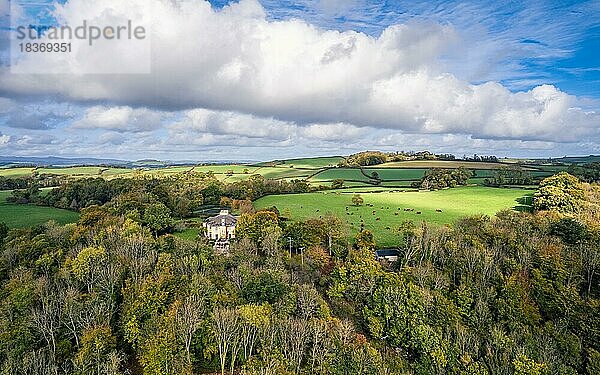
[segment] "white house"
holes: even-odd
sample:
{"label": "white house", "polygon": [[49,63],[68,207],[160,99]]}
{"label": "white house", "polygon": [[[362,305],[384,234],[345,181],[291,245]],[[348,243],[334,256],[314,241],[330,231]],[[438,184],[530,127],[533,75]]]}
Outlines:
{"label": "white house", "polygon": [[228,210],[222,210],[219,215],[209,218],[204,221],[203,225],[206,230],[206,237],[215,242],[215,249],[223,250],[227,250],[229,246],[229,241],[235,237],[235,227],[237,222],[237,218],[230,214]]}

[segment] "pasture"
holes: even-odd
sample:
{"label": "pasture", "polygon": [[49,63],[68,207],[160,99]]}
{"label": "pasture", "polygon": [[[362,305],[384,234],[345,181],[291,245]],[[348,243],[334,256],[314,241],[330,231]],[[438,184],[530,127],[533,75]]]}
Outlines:
{"label": "pasture", "polygon": [[262,198],[255,202],[255,208],[265,208],[275,206],[282,212],[290,212],[292,219],[298,220],[330,214],[338,216],[348,224],[352,235],[359,231],[363,222],[365,229],[372,230],[379,246],[387,247],[396,245],[399,239],[398,228],[403,221],[410,220],[417,222],[425,221],[437,225],[451,224],[461,217],[480,214],[492,216],[502,210],[520,206],[519,199],[531,195],[533,191],[524,189],[504,189],[472,186],[438,191],[409,191],[401,192],[381,190],[377,192],[363,192],[364,205],[359,207],[353,206],[351,201],[354,191],[309,193],[305,194],[270,196]]}
{"label": "pasture", "polygon": [[298,169],[321,169],[329,167],[334,167],[338,165],[345,158],[337,156],[332,157],[327,157],[305,158],[296,159],[280,160],[275,161],[266,163],[261,163],[257,165],[261,166],[280,166],[293,168]]}
{"label": "pasture", "polygon": [[31,176],[32,172],[33,172],[34,168],[26,167],[18,167],[14,168],[0,168],[0,176],[8,178],[15,178]]}
{"label": "pasture", "polygon": [[79,214],[75,212],[49,207],[44,207],[32,205],[19,205],[6,202],[6,198],[12,193],[9,191],[0,191],[0,222],[5,222],[9,228],[21,228],[43,224],[51,220],[55,221],[59,224],[66,224],[75,222],[79,219]]}
{"label": "pasture", "polygon": [[66,167],[64,168],[39,168],[34,171],[40,174],[67,175],[68,176],[100,176],[102,168],[98,167]]}

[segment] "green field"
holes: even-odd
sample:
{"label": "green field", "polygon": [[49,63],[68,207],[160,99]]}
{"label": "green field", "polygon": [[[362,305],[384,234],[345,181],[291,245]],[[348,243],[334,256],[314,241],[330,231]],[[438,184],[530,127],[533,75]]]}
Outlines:
{"label": "green field", "polygon": [[334,157],[326,157],[306,158],[296,159],[282,160],[271,162],[257,164],[260,166],[273,166],[275,165],[291,167],[298,169],[320,169],[328,167],[332,167],[336,166],[345,159],[342,157],[336,156]]}
{"label": "green field", "polygon": [[20,228],[32,226],[45,223],[51,220],[53,220],[60,224],[65,224],[74,222],[78,220],[79,214],[75,212],[48,207],[44,207],[32,205],[19,205],[7,203],[6,198],[10,195],[10,191],[0,191],[0,222],[5,222],[11,228]]}
{"label": "green field", "polygon": [[26,167],[27,168],[18,167],[16,168],[0,168],[0,176],[8,178],[15,178],[31,176],[32,172],[33,172],[34,168]]}
{"label": "green field", "polygon": [[68,167],[64,168],[39,168],[35,171],[40,174],[68,175],[71,176],[96,176],[100,175],[101,169],[100,167]]}
{"label": "green field", "polygon": [[336,179],[340,179],[354,181],[369,181],[370,179],[363,174],[362,174],[360,169],[356,168],[335,168],[333,169],[328,169],[313,176],[310,180],[313,181],[329,182]]}
{"label": "green field", "polygon": [[315,173],[316,171],[302,169],[298,169],[287,167],[264,167],[256,170],[253,174],[258,174],[262,175],[266,178],[271,179],[276,179],[291,178],[304,179]]}
{"label": "green field", "polygon": [[174,236],[185,240],[189,240],[192,241],[197,239],[201,231],[199,229],[195,228],[184,229],[183,231],[174,233]]}
{"label": "green field", "polygon": [[[399,239],[397,232],[399,225],[406,220],[411,220],[416,222],[425,221],[435,224],[449,224],[464,216],[482,214],[491,216],[504,209],[520,206],[518,199],[532,194],[532,190],[518,189],[504,189],[481,187],[464,187],[430,192],[394,192],[386,191],[362,193],[365,205],[361,207],[354,207],[351,202],[352,192],[333,192],[272,196],[265,197],[255,202],[257,209],[275,206],[282,212],[289,210],[293,219],[305,219],[311,217],[317,217],[330,213],[336,215],[347,222],[353,233],[358,231],[362,220],[364,220],[365,228],[373,231],[379,246],[395,246]],[[403,209],[415,209],[411,212],[407,212]],[[443,213],[436,212],[439,208]],[[366,205],[372,204],[373,208]]]}

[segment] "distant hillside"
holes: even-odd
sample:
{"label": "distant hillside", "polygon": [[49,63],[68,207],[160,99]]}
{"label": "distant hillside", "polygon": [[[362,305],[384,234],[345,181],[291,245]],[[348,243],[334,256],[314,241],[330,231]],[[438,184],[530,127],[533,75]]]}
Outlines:
{"label": "distant hillside", "polygon": [[585,163],[600,162],[600,156],[594,155],[591,155],[587,156],[575,156],[567,157],[567,156],[560,158],[554,158],[550,160],[557,162],[556,161],[568,164],[580,164]]}
{"label": "distant hillside", "polygon": [[123,166],[127,166],[130,162],[121,160],[113,159],[81,158],[66,158],[50,156],[48,157],[26,157],[4,156],[0,156],[0,165],[15,165],[48,166],[64,166],[87,165],[100,165]]}
{"label": "distant hillside", "polygon": [[87,158],[67,158],[50,156],[48,157],[28,157],[6,156],[0,156],[0,166],[12,166],[51,167],[89,166],[106,166],[130,168],[161,168],[173,166],[181,166],[203,164],[210,165],[233,164],[244,164],[253,163],[256,161],[236,161],[232,160],[222,161],[207,160],[201,161],[188,160],[180,161],[164,161],[149,159],[135,161],[131,161],[115,159]]}

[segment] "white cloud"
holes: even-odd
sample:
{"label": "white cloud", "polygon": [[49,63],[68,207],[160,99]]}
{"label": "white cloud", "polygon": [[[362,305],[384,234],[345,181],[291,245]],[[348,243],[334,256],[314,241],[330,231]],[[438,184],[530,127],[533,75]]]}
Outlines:
{"label": "white cloud", "polygon": [[[573,142],[583,138],[598,139],[599,115],[579,108],[579,99],[546,84],[526,92],[513,93],[498,83],[471,84],[449,73],[445,56],[460,44],[461,35],[449,24],[411,23],[387,27],[378,38],[351,31],[343,32],[321,29],[300,20],[270,21],[257,0],[244,0],[218,11],[202,0],[177,1],[157,0],[105,0],[99,1],[71,0],[58,9],[59,18],[71,24],[79,24],[84,19],[110,24],[129,19],[148,28],[152,42],[152,75],[100,75],[42,76],[12,75],[2,67],[0,84],[8,93],[24,95],[54,95],[75,101],[100,101],[116,104],[91,107],[72,127],[78,129],[98,128],[118,132],[145,132],[159,129],[163,124],[173,139],[183,143],[253,145],[252,139],[268,139],[287,146],[293,137],[314,138],[325,142],[358,137],[360,128],[427,134],[460,134],[482,139]],[[54,54],[38,55],[22,64],[44,64],[48,66],[66,63],[76,66],[96,63],[100,59],[112,59],[115,64],[134,63],[144,56],[143,51],[130,50],[124,62],[105,45],[61,60]],[[166,118],[163,112],[185,110],[180,119]]]}
{"label": "white cloud", "polygon": [[117,132],[130,132],[135,133],[152,131],[161,127],[163,118],[165,118],[165,114],[158,111],[154,111],[146,108],[134,108],[126,106],[111,107],[103,106],[96,106],[87,108],[83,117],[73,122],[71,126],[74,129],[98,129],[111,130]]}
{"label": "white cloud", "polygon": [[281,142],[293,140],[297,141],[303,138],[321,141],[342,142],[358,138],[365,131],[352,125],[340,123],[334,124],[312,124],[300,126],[294,123],[281,121],[271,118],[259,118],[255,116],[226,111],[214,111],[203,109],[195,109],[184,112],[183,118],[166,126],[172,139],[178,139],[182,142],[198,142],[199,138],[203,143],[212,139],[223,139],[218,136],[233,136],[238,138],[255,139],[260,139],[264,141],[276,141]]}
{"label": "white cloud", "polygon": [[0,135],[0,147],[4,147],[8,144],[11,139],[11,137],[7,135]]}

